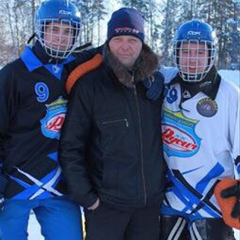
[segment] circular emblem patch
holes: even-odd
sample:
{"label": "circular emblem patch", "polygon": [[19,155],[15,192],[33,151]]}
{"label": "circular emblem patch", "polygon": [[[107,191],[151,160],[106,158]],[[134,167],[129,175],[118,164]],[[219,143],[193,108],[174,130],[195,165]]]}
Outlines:
{"label": "circular emblem patch", "polygon": [[217,103],[210,98],[203,98],[205,99],[201,99],[198,103],[197,106],[197,110],[200,115],[201,113],[201,115],[206,117],[210,117],[214,116],[217,112],[218,108]]}

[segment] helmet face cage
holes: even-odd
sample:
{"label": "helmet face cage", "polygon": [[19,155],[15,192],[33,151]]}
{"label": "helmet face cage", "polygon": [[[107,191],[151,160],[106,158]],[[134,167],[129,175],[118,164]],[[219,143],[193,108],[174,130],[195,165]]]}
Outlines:
{"label": "helmet face cage", "polygon": [[60,59],[64,59],[68,57],[74,50],[79,44],[80,25],[80,14],[77,8],[70,2],[66,0],[50,0],[43,2],[36,14],[35,21],[35,29],[38,40],[48,55],[54,58]]}
{"label": "helmet face cage", "polygon": [[179,70],[179,74],[184,81],[191,82],[198,82],[202,80],[206,75],[212,67],[214,63],[216,55],[216,50],[211,41],[203,40],[204,41],[194,40],[179,40],[174,42],[174,61]]}
{"label": "helmet face cage", "polygon": [[180,26],[175,36],[173,45],[174,49],[173,53],[175,65],[178,67],[180,76],[184,81],[189,82],[200,82],[207,74],[214,64],[216,57],[216,50],[214,33],[210,25],[199,20],[192,20]]}
{"label": "helmet face cage", "polygon": [[79,35],[80,23],[74,22],[67,20],[56,21],[55,19],[49,20],[51,19],[46,20],[37,21],[35,27],[39,29],[38,34],[38,39],[48,55],[54,58],[63,59],[67,58],[74,50],[78,45],[78,40]]}

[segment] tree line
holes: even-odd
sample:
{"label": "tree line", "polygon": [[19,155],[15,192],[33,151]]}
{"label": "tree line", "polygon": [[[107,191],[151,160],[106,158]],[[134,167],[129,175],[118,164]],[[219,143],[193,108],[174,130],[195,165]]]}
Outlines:
{"label": "tree line", "polygon": [[[111,13],[121,6],[135,7],[141,12],[145,20],[146,38],[148,43],[162,58],[162,63],[166,65],[172,65],[172,40],[176,29],[182,23],[193,18],[198,18],[204,20],[213,26],[216,31],[218,39],[218,67],[222,69],[239,69],[240,57],[240,0],[143,0],[118,0],[114,1],[102,0],[72,0],[79,8],[81,13],[82,25],[81,35],[79,40],[81,45],[91,41],[95,47],[104,43],[106,36],[107,20],[109,20]],[[36,10],[40,3],[40,0],[1,0],[0,7],[0,49],[1,53],[0,58],[0,65],[3,65],[19,56],[28,40],[34,32],[34,15]]]}

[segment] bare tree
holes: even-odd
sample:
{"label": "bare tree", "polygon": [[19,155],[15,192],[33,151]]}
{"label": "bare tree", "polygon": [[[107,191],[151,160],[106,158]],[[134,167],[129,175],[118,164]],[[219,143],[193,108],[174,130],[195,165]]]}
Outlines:
{"label": "bare tree", "polygon": [[[218,37],[219,59],[219,66],[222,68],[227,68],[239,62],[240,58],[240,35],[239,31],[240,19],[240,0],[141,0],[116,0],[122,6],[135,7],[141,12],[145,20],[146,39],[149,45],[162,56],[164,64],[172,65],[172,41],[174,33],[179,25],[185,21],[194,18],[198,18],[206,21],[213,26],[217,33]],[[26,43],[28,39],[34,31],[34,17],[36,9],[41,0],[1,0],[0,5],[0,32],[1,48],[3,52],[5,48],[6,54],[1,54],[0,61],[6,62],[18,56],[21,52],[22,48]],[[106,9],[110,2],[106,0],[71,0],[79,7],[82,17],[82,29],[80,39],[81,44],[88,42],[98,45],[104,40],[102,34],[103,30],[106,31],[106,18],[110,14]]]}

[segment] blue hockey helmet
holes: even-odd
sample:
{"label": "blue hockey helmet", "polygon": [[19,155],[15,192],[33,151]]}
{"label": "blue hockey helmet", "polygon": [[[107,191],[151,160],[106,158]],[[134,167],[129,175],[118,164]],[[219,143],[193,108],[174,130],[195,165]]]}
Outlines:
{"label": "blue hockey helmet", "polygon": [[[193,82],[198,82],[202,80],[206,75],[212,67],[215,61],[216,57],[216,42],[217,40],[215,32],[209,24],[198,19],[194,19],[183,23],[177,30],[173,42],[173,53],[174,61],[179,70],[180,75],[184,81]],[[184,50],[185,55],[185,59],[184,64],[182,60],[183,55],[181,54]],[[204,56],[203,51],[205,49],[207,54]],[[193,52],[194,50],[196,53],[193,57]],[[195,60],[195,69],[193,66]],[[191,47],[194,46],[194,49]],[[191,68],[191,70],[188,69]]]}
{"label": "blue hockey helmet", "polygon": [[[78,46],[79,40],[80,28],[81,24],[80,13],[78,9],[74,4],[67,0],[45,0],[40,6],[35,15],[35,31],[37,38],[45,50],[48,55],[54,58],[63,59],[67,57]],[[61,31],[57,32],[56,29],[52,28],[48,29],[49,24],[53,24],[55,23],[59,23],[59,28],[63,27],[67,28],[67,42],[66,37],[64,35],[65,41],[64,45],[61,41],[61,38],[63,38],[63,34]],[[50,44],[45,41],[45,36],[47,32],[49,38],[51,43],[55,38],[54,43]]]}

